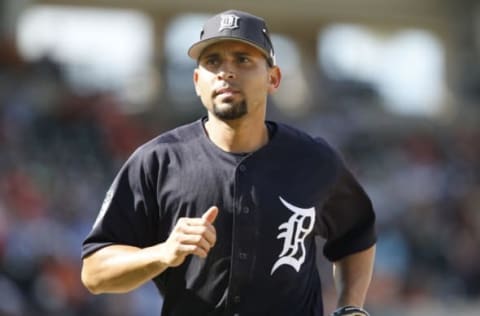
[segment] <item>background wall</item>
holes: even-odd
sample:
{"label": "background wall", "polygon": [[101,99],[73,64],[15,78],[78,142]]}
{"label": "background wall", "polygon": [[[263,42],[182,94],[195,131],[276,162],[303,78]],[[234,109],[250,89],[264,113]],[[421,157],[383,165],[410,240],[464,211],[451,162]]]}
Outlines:
{"label": "background wall", "polygon": [[[66,1],[0,0],[0,315],[158,315],[162,303],[151,283],[129,294],[92,296],[81,286],[79,278],[81,243],[93,223],[106,191],[116,172],[136,147],[161,132],[205,114],[194,93],[190,75],[195,64],[186,57],[186,48],[196,39],[205,16],[230,8],[242,9],[265,17],[274,36],[278,63],[285,73],[281,89],[270,99],[268,118],[286,122],[326,139],[340,150],[371,196],[378,215],[379,240],[376,269],[367,304],[373,315],[478,315],[480,289],[480,107],[479,45],[480,31],[479,4],[475,1],[431,0],[299,1],[192,1],[121,1],[102,0]],[[330,264],[320,257],[318,263],[324,282],[326,307],[329,312],[335,303]]]}

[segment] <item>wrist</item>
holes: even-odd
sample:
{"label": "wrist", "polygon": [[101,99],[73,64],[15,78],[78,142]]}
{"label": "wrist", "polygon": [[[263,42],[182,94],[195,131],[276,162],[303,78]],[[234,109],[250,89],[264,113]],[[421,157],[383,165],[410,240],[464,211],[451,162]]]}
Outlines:
{"label": "wrist", "polygon": [[147,248],[144,248],[146,257],[148,258],[148,263],[147,267],[153,271],[160,273],[170,267],[171,261],[165,248],[165,243],[161,243]]}
{"label": "wrist", "polygon": [[370,314],[364,309],[360,307],[357,307],[349,305],[348,306],[344,306],[337,309],[329,316],[370,316]]}

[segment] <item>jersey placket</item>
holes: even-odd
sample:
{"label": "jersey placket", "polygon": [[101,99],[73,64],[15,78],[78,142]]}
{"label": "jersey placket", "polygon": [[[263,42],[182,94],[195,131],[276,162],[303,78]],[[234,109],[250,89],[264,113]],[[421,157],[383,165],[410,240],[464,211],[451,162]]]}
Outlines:
{"label": "jersey placket", "polygon": [[241,306],[245,295],[245,287],[249,281],[254,257],[255,231],[253,205],[250,195],[252,186],[251,179],[251,171],[248,164],[248,160],[246,157],[237,167],[235,171],[234,211],[233,214],[231,270],[230,275],[227,308],[233,316],[240,316]]}

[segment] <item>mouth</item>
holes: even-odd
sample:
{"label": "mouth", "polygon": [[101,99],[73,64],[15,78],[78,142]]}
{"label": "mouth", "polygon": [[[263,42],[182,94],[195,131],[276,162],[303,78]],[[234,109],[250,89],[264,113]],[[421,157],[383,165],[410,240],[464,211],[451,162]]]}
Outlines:
{"label": "mouth", "polygon": [[236,89],[229,87],[225,87],[221,88],[214,90],[213,96],[214,98],[218,96],[225,97],[231,97],[235,95],[236,94],[240,93],[240,91]]}

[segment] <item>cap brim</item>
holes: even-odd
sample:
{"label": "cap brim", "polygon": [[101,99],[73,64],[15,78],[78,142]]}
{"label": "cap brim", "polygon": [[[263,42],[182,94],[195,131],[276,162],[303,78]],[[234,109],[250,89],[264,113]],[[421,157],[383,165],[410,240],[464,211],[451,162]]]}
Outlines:
{"label": "cap brim", "polygon": [[204,50],[209,46],[219,42],[228,40],[241,42],[252,46],[260,51],[267,59],[271,58],[269,53],[263,48],[251,41],[240,38],[233,37],[229,36],[223,36],[219,37],[215,37],[203,40],[196,43],[191,46],[188,51],[188,55],[194,60],[198,60]]}

